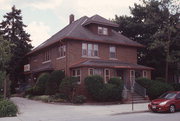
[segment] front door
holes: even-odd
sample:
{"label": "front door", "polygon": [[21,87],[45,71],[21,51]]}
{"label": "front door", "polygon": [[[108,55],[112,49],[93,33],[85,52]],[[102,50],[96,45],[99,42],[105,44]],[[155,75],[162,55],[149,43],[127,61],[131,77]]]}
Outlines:
{"label": "front door", "polygon": [[117,77],[120,77],[123,81],[124,79],[124,74],[123,70],[117,70]]}
{"label": "front door", "polygon": [[131,90],[133,88],[135,81],[135,70],[130,70],[130,80]]}

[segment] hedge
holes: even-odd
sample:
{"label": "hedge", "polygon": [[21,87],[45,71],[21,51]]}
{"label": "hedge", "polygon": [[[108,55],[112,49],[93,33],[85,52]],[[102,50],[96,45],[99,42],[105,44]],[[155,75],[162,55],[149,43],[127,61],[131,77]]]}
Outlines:
{"label": "hedge", "polygon": [[46,88],[45,93],[49,95],[52,95],[58,92],[59,88],[59,86],[62,80],[65,76],[64,72],[59,70],[55,70],[57,71],[53,71],[50,75],[50,77],[46,84]]}

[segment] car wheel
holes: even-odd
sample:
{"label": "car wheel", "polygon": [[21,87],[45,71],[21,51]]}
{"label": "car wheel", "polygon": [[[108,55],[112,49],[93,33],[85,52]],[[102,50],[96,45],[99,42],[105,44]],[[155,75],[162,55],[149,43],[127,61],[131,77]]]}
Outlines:
{"label": "car wheel", "polygon": [[170,105],[169,110],[170,113],[174,113],[175,111],[175,106],[174,105]]}

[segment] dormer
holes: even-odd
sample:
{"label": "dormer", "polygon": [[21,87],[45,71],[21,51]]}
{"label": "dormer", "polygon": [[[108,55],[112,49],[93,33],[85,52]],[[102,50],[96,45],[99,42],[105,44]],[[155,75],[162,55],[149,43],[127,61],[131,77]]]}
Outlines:
{"label": "dormer", "polygon": [[101,35],[104,36],[110,36],[112,33],[112,29],[113,29],[119,26],[118,25],[118,24],[112,22],[98,15],[95,15],[91,17],[86,20],[83,24],[83,26],[87,28],[92,32],[95,34]]}

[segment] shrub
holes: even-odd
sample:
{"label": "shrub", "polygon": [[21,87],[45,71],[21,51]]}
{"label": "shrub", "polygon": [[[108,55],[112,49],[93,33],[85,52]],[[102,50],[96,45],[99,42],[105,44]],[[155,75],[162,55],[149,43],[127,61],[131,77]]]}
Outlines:
{"label": "shrub", "polygon": [[33,87],[29,88],[28,87],[25,91],[25,95],[33,95]]}
{"label": "shrub", "polygon": [[86,97],[82,95],[77,95],[79,96],[75,96],[73,99],[73,103],[76,104],[82,104],[86,102]]}
{"label": "shrub", "polygon": [[99,96],[99,91],[103,88],[104,84],[103,79],[101,76],[95,75],[94,76],[90,76],[86,77],[84,81],[85,83],[86,88],[90,94],[91,94],[93,98],[98,100]]}
{"label": "shrub", "polygon": [[77,78],[73,77],[65,77],[62,81],[59,87],[59,92],[63,94],[68,96],[68,99],[71,99],[73,95],[74,91],[77,86],[77,80],[78,82]]}
{"label": "shrub", "polygon": [[42,74],[38,77],[38,78],[34,88],[34,94],[36,91],[37,94],[35,95],[41,95],[45,94],[46,83],[47,83],[50,77],[50,74],[48,73],[44,73]]}
{"label": "shrub", "polygon": [[149,97],[151,100],[154,99],[158,98],[159,96],[168,91],[170,91],[174,90],[172,86],[168,84],[162,82],[156,81],[158,82],[153,81],[155,82],[151,85],[151,87],[147,89],[147,93]]}
{"label": "shrub", "polygon": [[175,91],[180,91],[180,83],[176,83],[172,84],[173,87]]}
{"label": "shrub", "polygon": [[58,92],[59,86],[61,82],[64,77],[65,76],[63,71],[57,70],[59,71],[53,71],[50,75],[50,77],[46,84],[46,94],[52,95]]}
{"label": "shrub", "polygon": [[35,96],[31,99],[37,100],[40,100],[44,102],[50,102],[50,96],[48,95],[42,95],[40,96]]}
{"label": "shrub", "polygon": [[159,77],[155,78],[156,81],[165,82],[165,78],[161,77]]}
{"label": "shrub", "polygon": [[136,82],[142,86],[147,89],[150,87],[151,87],[151,86],[154,82],[155,81],[145,78],[138,78],[137,77]]}
{"label": "shrub", "polygon": [[122,99],[123,82],[121,79],[117,78],[111,78],[109,82],[106,84],[103,83],[103,81],[102,77],[98,76],[90,76],[85,79],[85,84],[89,93],[90,93],[95,100],[100,101],[114,101]]}
{"label": "shrub", "polygon": [[0,103],[0,117],[7,117],[12,116],[16,116],[17,112],[18,112],[17,107],[14,103],[8,100],[1,100]]}

